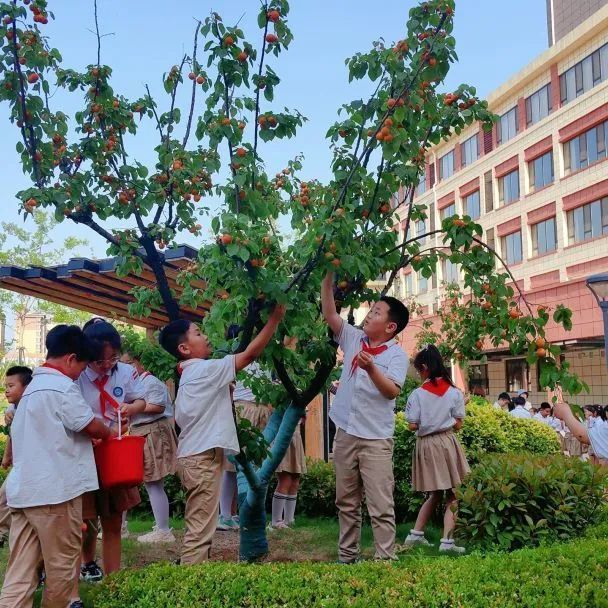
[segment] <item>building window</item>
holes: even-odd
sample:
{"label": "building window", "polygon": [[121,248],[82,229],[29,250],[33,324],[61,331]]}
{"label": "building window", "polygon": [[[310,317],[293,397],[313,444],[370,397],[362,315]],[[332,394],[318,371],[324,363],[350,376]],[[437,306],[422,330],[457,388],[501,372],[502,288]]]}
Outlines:
{"label": "building window", "polygon": [[456,211],[455,203],[453,203],[448,206],[442,209],[441,212],[441,217],[442,221],[446,219],[455,215]]}
{"label": "building window", "polygon": [[417,276],[418,294],[422,294],[427,293],[428,289],[428,279],[421,274],[420,270],[417,274]]}
{"label": "building window", "polygon": [[465,214],[469,216],[473,220],[479,219],[480,215],[480,194],[479,190],[478,190],[466,196],[464,200]]}
{"label": "building window", "polygon": [[517,359],[510,359],[506,360],[506,392],[515,392],[519,390],[529,390],[529,368],[525,358],[519,358]]}
{"label": "building window", "polygon": [[476,161],[479,157],[478,150],[478,135],[476,134],[471,137],[461,144],[461,151],[462,167],[467,166],[471,164]]}
{"label": "building window", "polygon": [[528,165],[529,169],[530,188],[533,192],[551,184],[554,180],[553,155],[551,151],[531,161]]}
{"label": "building window", "polygon": [[413,273],[409,272],[406,276],[405,274],[404,287],[405,297],[409,297],[413,295]]}
{"label": "building window", "polygon": [[498,124],[498,143],[501,144],[506,142],[515,137],[518,131],[518,118],[517,107],[514,107],[500,117]]}
{"label": "building window", "polygon": [[557,246],[556,218],[551,218],[538,223],[532,226],[532,241],[533,251],[535,255],[541,255],[548,252],[556,250]]}
{"label": "building window", "polygon": [[424,171],[420,174],[419,179],[419,181],[415,191],[417,195],[420,195],[426,192],[426,172]]}
{"label": "building window", "polygon": [[502,238],[502,249],[503,255],[507,264],[512,265],[521,262],[523,258],[522,243],[522,236],[521,231],[517,231]]}
{"label": "building window", "polygon": [[574,171],[585,168],[594,163],[606,157],[608,145],[608,121],[605,121],[564,144],[564,164],[566,172]]}
{"label": "building window", "polygon": [[492,171],[487,171],[484,175],[484,183],[485,205],[485,209],[486,213],[487,213],[493,210],[493,188]]}
{"label": "building window", "polygon": [[548,84],[530,96],[525,100],[526,110],[526,122],[528,126],[536,123],[548,116],[552,109],[551,98],[551,85]]}
{"label": "building window", "polygon": [[442,180],[448,179],[450,177],[454,174],[455,164],[455,159],[454,150],[453,150],[443,156],[439,160],[439,179]]}
{"label": "building window", "polygon": [[608,233],[608,197],[601,199],[574,209],[567,214],[568,224],[569,241],[572,243],[582,242]]}
{"label": "building window", "polygon": [[458,283],[460,279],[459,271],[457,264],[454,264],[449,258],[443,260],[442,264],[443,278],[444,282],[449,284],[454,283]]}
{"label": "building window", "polygon": [[418,220],[416,223],[416,234],[417,238],[422,236],[422,238],[418,238],[418,244],[423,245],[426,241],[426,237],[421,235],[425,235],[427,231],[426,226],[426,221],[424,220]]}
{"label": "building window", "polygon": [[489,385],[488,364],[471,364],[469,367],[469,389],[471,392],[474,388],[479,387],[483,388],[487,396],[489,392]]}
{"label": "building window", "polygon": [[566,104],[608,78],[608,44],[600,48],[560,75],[560,96],[562,104]]}
{"label": "building window", "polygon": [[519,170],[517,169],[498,179],[499,191],[499,201],[504,204],[509,204],[519,199]]}

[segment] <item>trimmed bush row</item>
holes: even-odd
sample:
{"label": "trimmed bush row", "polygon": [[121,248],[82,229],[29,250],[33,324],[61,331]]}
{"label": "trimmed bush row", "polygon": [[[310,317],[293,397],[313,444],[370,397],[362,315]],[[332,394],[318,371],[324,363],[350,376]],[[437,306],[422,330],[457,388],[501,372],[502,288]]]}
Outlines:
{"label": "trimmed bush row", "polygon": [[596,521],[603,505],[608,481],[608,468],[598,467],[586,462],[558,455],[543,457],[533,457],[526,455],[503,455],[489,455],[475,466],[458,491],[459,509],[457,535],[464,540],[469,548],[489,549],[497,547],[508,550],[537,545],[546,541],[568,540],[577,537],[589,526]]}
{"label": "trimmed bush row", "polygon": [[462,606],[469,608],[562,608],[576,606],[607,606],[605,590],[608,586],[608,541],[586,539],[570,543],[489,556],[467,556],[459,558],[413,558],[394,564],[368,562],[352,566],[304,563],[249,565],[212,563],[200,566],[182,567],[158,564],[138,571],[123,571],[108,578],[95,594],[94,605],[98,608],[188,608],[192,606],[215,608],[336,608],[346,606],[350,608],[402,608],[406,607],[443,608]]}

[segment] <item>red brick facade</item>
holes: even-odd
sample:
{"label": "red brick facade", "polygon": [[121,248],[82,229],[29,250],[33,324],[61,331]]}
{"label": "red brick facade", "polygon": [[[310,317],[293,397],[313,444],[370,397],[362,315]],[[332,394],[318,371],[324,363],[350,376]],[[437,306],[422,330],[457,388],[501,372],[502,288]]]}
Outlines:
{"label": "red brick facade", "polygon": [[527,213],[527,221],[528,225],[533,225],[546,220],[552,217],[556,217],[556,204],[557,203],[553,202],[548,204]]}
{"label": "red brick facade", "polygon": [[480,189],[480,179],[481,178],[477,177],[463,185],[459,189],[460,197],[464,197]]}
{"label": "red brick facade", "polygon": [[608,120],[608,103],[606,103],[584,116],[559,130],[560,144],[568,141],[590,129],[600,123]]}
{"label": "red brick facade", "polygon": [[553,145],[552,136],[549,136],[524,150],[524,158],[525,162],[529,162],[539,157],[548,152],[552,149]]}
{"label": "red brick facade", "polygon": [[448,206],[455,202],[455,192],[453,191],[437,200],[437,209],[439,210],[443,209]]}
{"label": "red brick facade", "polygon": [[514,170],[519,167],[519,158],[517,154],[502,163],[496,166],[494,170],[496,178],[500,178]]}
{"label": "red brick facade", "polygon": [[563,197],[563,211],[569,211],[586,204],[600,199],[608,195],[608,179],[607,179],[567,196]]}
{"label": "red brick facade", "polygon": [[502,237],[512,233],[516,232],[521,229],[521,217],[517,217],[512,219],[497,226],[496,231],[498,237]]}

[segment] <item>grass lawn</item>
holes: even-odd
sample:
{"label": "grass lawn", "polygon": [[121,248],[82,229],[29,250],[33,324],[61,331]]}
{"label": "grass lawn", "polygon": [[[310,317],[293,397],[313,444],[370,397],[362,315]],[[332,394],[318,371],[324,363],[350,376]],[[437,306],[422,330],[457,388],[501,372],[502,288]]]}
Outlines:
{"label": "grass lawn", "polygon": [[[269,533],[270,554],[267,561],[291,562],[296,561],[310,561],[335,562],[337,558],[338,520],[299,517],[293,529],[287,530],[276,530]],[[143,545],[137,542],[135,537],[151,530],[153,523],[152,519],[131,519],[128,525],[131,538],[123,540],[123,566],[127,568],[140,568],[156,562],[177,560],[179,555],[184,526],[183,519],[172,520],[171,524],[179,541],[172,545]],[[212,550],[212,561],[238,561],[238,533],[233,531],[216,533]],[[400,560],[414,560],[422,556],[439,556],[437,549],[441,533],[439,529],[428,527],[427,539],[433,543],[432,547],[419,548],[398,554]],[[362,556],[367,559],[373,558],[373,540],[371,527],[365,524],[362,535]],[[81,584],[81,596],[86,607],[93,606],[90,599],[91,585]],[[413,524],[400,524],[397,528],[397,542],[401,543]],[[3,577],[8,557],[8,547],[0,549],[0,577]],[[35,606],[39,606],[40,592],[37,592]]]}

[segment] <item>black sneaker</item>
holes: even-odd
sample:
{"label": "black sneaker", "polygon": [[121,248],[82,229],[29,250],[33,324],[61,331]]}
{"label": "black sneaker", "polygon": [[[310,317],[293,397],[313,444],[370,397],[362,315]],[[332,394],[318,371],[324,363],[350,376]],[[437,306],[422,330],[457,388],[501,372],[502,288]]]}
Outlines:
{"label": "black sneaker", "polygon": [[80,600],[76,600],[72,602],[71,602],[69,608],[84,608],[84,605],[82,601]]}
{"label": "black sneaker", "polygon": [[84,565],[81,565],[80,574],[80,579],[87,582],[91,583],[100,582],[103,578],[103,573],[101,569],[95,561],[92,561]]}

